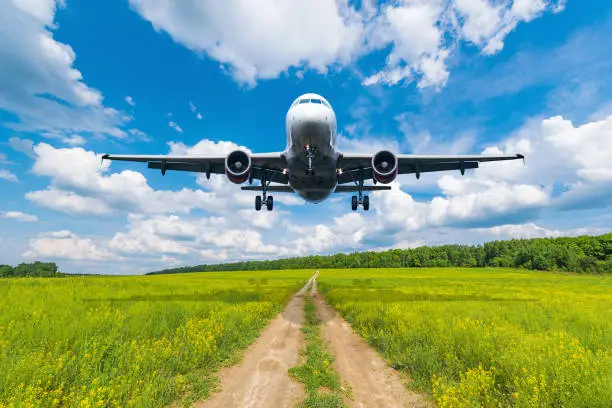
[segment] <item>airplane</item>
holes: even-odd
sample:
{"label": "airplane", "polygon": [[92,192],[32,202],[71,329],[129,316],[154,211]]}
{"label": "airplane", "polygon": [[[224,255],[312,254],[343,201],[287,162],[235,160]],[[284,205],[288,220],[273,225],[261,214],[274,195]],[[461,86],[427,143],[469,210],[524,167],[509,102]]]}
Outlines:
{"label": "airplane", "polygon": [[[400,174],[414,174],[418,180],[422,173],[457,170],[463,175],[466,169],[476,169],[483,162],[524,159],[522,154],[504,155],[438,155],[396,154],[387,150],[381,150],[372,154],[357,154],[341,152],[337,147],[337,126],[335,112],[326,98],[314,93],[307,93],[295,98],[286,115],[286,148],[283,152],[261,153],[250,153],[240,149],[235,150],[226,155],[197,155],[179,156],[157,155],[118,155],[104,154],[101,158],[118,161],[147,162],[148,168],[161,170],[162,175],[171,170],[205,173],[208,180],[212,174],[225,175],[232,183],[241,184],[248,182],[249,186],[241,186],[242,190],[261,192],[255,199],[255,210],[260,211],[263,205],[271,212],[274,202],[271,192],[296,193],[308,202],[321,203],[333,193],[352,192],[351,207],[355,212],[360,204],[365,212],[370,208],[368,191],[390,190],[389,184]],[[367,180],[372,180],[373,185],[364,185]],[[260,185],[252,185],[253,180],[258,180]]]}

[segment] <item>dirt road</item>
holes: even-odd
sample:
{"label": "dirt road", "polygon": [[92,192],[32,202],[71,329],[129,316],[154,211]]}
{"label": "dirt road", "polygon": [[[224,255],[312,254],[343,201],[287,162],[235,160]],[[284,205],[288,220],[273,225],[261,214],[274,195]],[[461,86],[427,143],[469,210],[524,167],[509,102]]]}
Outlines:
{"label": "dirt road", "polygon": [[278,317],[274,319],[259,338],[247,349],[241,362],[220,371],[221,391],[205,401],[197,403],[195,407],[205,408],[214,407],[224,408],[285,407],[293,407],[304,398],[305,394],[302,384],[291,379],[288,375],[288,369],[297,364],[299,352],[303,345],[303,334],[300,329],[304,320],[304,302],[303,298],[313,278],[297,293]]}
{"label": "dirt road", "polygon": [[317,314],[322,322],[321,332],[328,350],[335,358],[333,366],[340,376],[343,383],[347,383],[352,388],[353,400],[344,399],[349,407],[387,408],[404,407],[425,407],[429,406],[421,395],[407,390],[396,371],[389,367],[376,351],[370,347],[364,339],[354,333],[350,325],[339,316],[330,306],[326,304],[316,291],[316,281],[314,281],[311,292],[317,309]]}

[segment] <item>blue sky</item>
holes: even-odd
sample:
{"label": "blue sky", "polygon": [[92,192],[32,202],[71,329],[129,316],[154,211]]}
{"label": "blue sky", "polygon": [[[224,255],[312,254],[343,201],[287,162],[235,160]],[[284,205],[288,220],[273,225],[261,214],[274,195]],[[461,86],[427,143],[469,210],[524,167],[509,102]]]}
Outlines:
{"label": "blue sky", "polygon": [[[0,31],[0,264],[52,259],[68,272],[134,274],[177,265],[455,243],[478,243],[493,239],[604,233],[612,228],[612,43],[612,6],[606,1],[512,0],[407,0],[381,3],[316,0],[309,2],[184,2],[143,0],[92,2],[73,0],[12,0],[2,6]],[[258,153],[285,149],[284,116],[293,99],[306,91],[320,93],[330,101],[337,115],[342,151],[373,152],[384,147],[406,153],[525,153],[526,163],[488,164],[463,176],[453,173],[397,178],[392,191],[372,194],[370,212],[350,212],[350,196],[338,195],[320,204],[306,204],[296,197],[278,194],[274,212],[253,212],[253,196],[219,176],[208,181],[200,175],[168,173],[165,177],[139,163],[100,163],[100,154],[223,154],[240,145]]]}

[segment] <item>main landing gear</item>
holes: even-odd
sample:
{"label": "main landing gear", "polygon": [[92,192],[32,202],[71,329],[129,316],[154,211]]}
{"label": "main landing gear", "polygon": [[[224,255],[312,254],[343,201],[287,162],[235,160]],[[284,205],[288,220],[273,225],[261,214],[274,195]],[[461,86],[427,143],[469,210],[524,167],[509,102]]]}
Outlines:
{"label": "main landing gear", "polygon": [[304,148],[308,162],[308,167],[305,171],[306,175],[314,175],[314,171],[312,167],[312,162],[315,156],[317,149],[316,147],[311,146],[307,144]]}
{"label": "main landing gear", "polygon": [[364,179],[363,173],[363,169],[359,170],[358,180],[353,179],[358,189],[358,196],[353,195],[351,201],[351,207],[353,211],[356,211],[359,205],[363,205],[362,206],[365,212],[369,210],[369,195],[363,195]]}
{"label": "main landing gear", "polygon": [[271,182],[271,176],[269,181],[268,179],[268,170],[262,168],[262,176],[261,180],[262,192],[262,196],[255,196],[255,207],[256,211],[260,211],[264,203],[268,211],[272,211],[274,202],[273,200],[273,196],[267,196],[267,189]]}

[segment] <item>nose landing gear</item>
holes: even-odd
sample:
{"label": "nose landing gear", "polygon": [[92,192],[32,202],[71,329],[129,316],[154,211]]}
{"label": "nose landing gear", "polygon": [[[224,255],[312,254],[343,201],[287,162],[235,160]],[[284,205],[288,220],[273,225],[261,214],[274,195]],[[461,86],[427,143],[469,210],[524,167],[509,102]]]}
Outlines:
{"label": "nose landing gear", "polygon": [[314,171],[312,167],[312,162],[315,156],[317,149],[316,147],[311,146],[308,144],[304,146],[306,157],[308,161],[308,167],[305,171],[306,175],[314,175]]}

